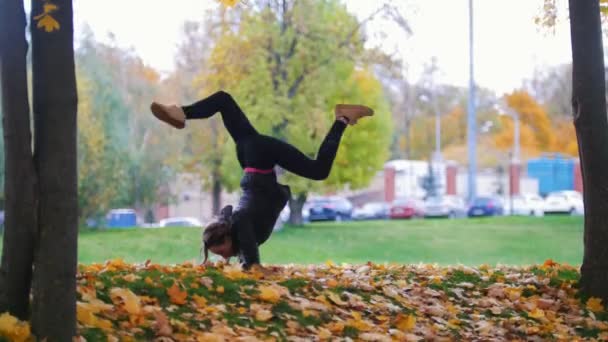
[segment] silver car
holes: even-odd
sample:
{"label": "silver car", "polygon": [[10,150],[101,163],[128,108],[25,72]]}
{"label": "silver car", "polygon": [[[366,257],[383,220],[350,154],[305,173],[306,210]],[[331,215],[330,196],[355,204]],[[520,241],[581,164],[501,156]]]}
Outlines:
{"label": "silver car", "polygon": [[446,217],[450,218],[465,217],[467,209],[465,202],[461,197],[450,195],[445,195],[443,196],[436,196],[427,198],[425,202],[425,217]]}

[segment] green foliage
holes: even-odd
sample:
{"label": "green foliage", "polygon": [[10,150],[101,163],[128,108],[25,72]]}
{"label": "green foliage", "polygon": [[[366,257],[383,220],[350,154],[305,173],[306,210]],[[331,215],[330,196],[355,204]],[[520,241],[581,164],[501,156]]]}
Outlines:
{"label": "green foliage", "polygon": [[79,104],[78,127],[79,206],[81,219],[100,217],[113,207],[129,207],[145,210],[158,202],[158,189],[167,182],[170,172],[168,168],[162,165],[167,164],[171,150],[172,137],[161,130],[165,129],[151,115],[148,108],[157,88],[158,76],[154,71],[143,65],[140,59],[121,49],[99,43],[90,34],[85,36],[76,52]]}
{"label": "green foliage", "polygon": [[[314,159],[321,142],[334,120],[333,107],[338,103],[363,103],[374,108],[376,112],[374,119],[365,119],[346,132],[329,179],[323,182],[314,182],[286,173],[283,180],[291,185],[294,194],[337,189],[348,183],[352,189],[365,186],[387,158],[392,131],[390,112],[380,84],[371,72],[371,67],[362,62],[364,54],[364,38],[359,35],[357,19],[346,11],[345,7],[337,1],[287,1],[286,12],[272,6],[251,6],[258,9],[242,14],[234,31],[224,27],[198,79],[202,97],[222,88],[232,93],[259,132],[287,141]],[[205,152],[216,155],[205,156],[202,163],[220,165],[223,184],[233,185],[241,173],[234,159],[233,148],[225,136],[219,136],[210,144],[215,148]]]}

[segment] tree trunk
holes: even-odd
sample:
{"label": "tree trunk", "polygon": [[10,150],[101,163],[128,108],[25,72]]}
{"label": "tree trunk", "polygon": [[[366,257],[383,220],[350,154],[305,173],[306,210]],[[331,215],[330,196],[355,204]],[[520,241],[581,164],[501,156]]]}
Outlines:
{"label": "tree trunk", "polygon": [[28,319],[29,307],[29,297],[31,285],[33,252],[36,223],[36,180],[31,147],[30,114],[28,98],[26,56],[27,44],[25,37],[26,20],[22,1],[0,0],[0,83],[2,91],[2,97],[5,150],[5,228],[0,275],[0,312],[8,311],[15,316],[23,320]]}
{"label": "tree trunk", "polygon": [[221,208],[222,202],[221,196],[222,194],[222,189],[221,178],[217,172],[213,172],[212,179],[212,215],[216,215],[219,214]]}
{"label": "tree trunk", "polygon": [[301,193],[295,198],[290,198],[289,203],[290,212],[289,223],[293,225],[303,225],[303,219],[302,210],[305,203],[307,197],[305,193]]}
{"label": "tree trunk", "polygon": [[34,17],[42,13],[45,2],[37,0],[32,0],[31,22],[33,77],[33,109],[34,113],[35,147],[34,160],[38,175],[39,199],[39,232],[37,249],[34,259],[32,319],[32,327],[39,340],[60,341],[70,341],[76,334],[76,304],[77,236],[77,151],[76,146],[77,128],[76,124],[77,102],[73,42],[73,13],[71,0],[55,0],[54,4],[59,8],[51,14],[60,26],[59,30],[49,32],[37,27]]}
{"label": "tree trunk", "polygon": [[572,100],[574,121],[577,137],[582,170],[585,210],[584,243],[584,255],[581,270],[580,290],[590,296],[602,298],[604,303],[608,303],[608,230],[608,151],[608,121],[606,109],[605,90],[604,59],[599,5],[598,1],[569,0],[569,5],[573,62],[573,93]]}

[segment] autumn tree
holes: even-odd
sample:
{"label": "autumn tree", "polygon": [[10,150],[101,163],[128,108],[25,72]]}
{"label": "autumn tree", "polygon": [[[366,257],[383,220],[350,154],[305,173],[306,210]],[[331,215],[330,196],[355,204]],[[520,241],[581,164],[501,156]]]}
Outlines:
{"label": "autumn tree", "polygon": [[31,320],[34,334],[42,340],[70,341],[76,332],[76,311],[77,217],[76,122],[77,102],[73,46],[72,2],[63,0],[51,2],[32,1],[31,16],[33,114],[34,140],[30,130],[26,59],[27,43],[25,39],[25,13],[21,2],[3,0],[0,4],[1,64],[1,79],[5,133],[6,161],[6,228],[0,276],[0,311],[7,311],[22,319],[28,319],[30,288],[32,293]]}
{"label": "autumn tree", "polygon": [[[219,41],[229,46],[235,37],[229,29],[230,23],[239,21],[240,13],[221,7],[215,12],[207,12],[206,23],[187,22],[183,28],[183,41],[178,50],[177,56],[177,69],[172,81],[177,83],[180,93],[175,96],[179,103],[191,103],[220,89],[232,89],[243,76],[239,73],[242,56],[246,56],[248,52],[216,48]],[[218,214],[222,204],[221,194],[224,189],[231,190],[238,189],[240,171],[234,155],[234,147],[218,115],[203,121],[191,121],[188,125],[186,138],[180,165],[182,170],[199,175],[205,189],[211,190],[212,204],[211,214]]]}
{"label": "autumn tree", "polygon": [[79,160],[79,206],[81,220],[100,217],[113,207],[132,207],[138,209],[144,214],[151,211],[153,205],[159,201],[159,188],[165,186],[172,173],[173,166],[176,162],[172,158],[179,149],[176,145],[178,140],[176,132],[168,131],[153,118],[149,111],[149,103],[158,93],[160,78],[157,72],[144,64],[139,57],[128,51],[109,44],[97,42],[89,31],[85,31],[76,54],[76,61],[79,80],[78,88],[80,101],[79,106],[78,156]]}
{"label": "autumn tree", "polygon": [[[538,103],[525,91],[518,90],[506,95],[505,96],[505,104],[510,111],[519,117],[520,131],[520,142],[522,150],[526,151],[533,155],[543,151],[553,151],[557,141],[553,126],[545,108]],[[508,115],[502,115],[499,121],[500,127],[494,138],[497,147],[504,149],[508,149],[512,148],[514,141],[513,142],[514,121],[512,117]]]}
{"label": "autumn tree", "polygon": [[[371,72],[365,59],[369,60],[371,53],[363,48],[359,22],[340,5],[332,1],[327,3],[282,1],[276,3],[248,2],[246,10],[221,8],[215,13],[200,40],[211,40],[213,48],[197,56],[199,72],[191,82],[199,99],[221,89],[231,92],[260,132],[288,141],[314,158],[321,140],[329,128],[334,103],[353,101],[365,102],[377,109],[379,118],[358,124],[357,130],[385,130],[375,139],[369,135],[367,144],[359,143],[348,151],[353,155],[345,159],[346,151],[338,155],[332,176],[323,184],[334,189],[347,181],[353,186],[362,186],[375,170],[380,169],[383,161],[352,165],[352,159],[356,154],[367,156],[366,152],[388,144],[390,129],[387,119],[388,111],[380,85]],[[222,126],[219,116],[203,122],[192,122],[187,147],[193,157],[191,165],[197,168],[216,197],[220,185],[235,189],[242,174],[234,153],[234,146]],[[318,183],[307,183],[298,177],[284,175],[296,195],[296,200],[292,201],[294,217],[298,220],[307,191],[321,188]],[[337,171],[347,162],[351,175]],[[386,159],[386,152],[372,154],[379,159]],[[189,56],[198,52],[185,52],[178,55]]]}
{"label": "autumn tree", "polygon": [[301,222],[301,208],[308,192],[335,189],[347,184],[354,188],[364,186],[382,166],[387,157],[391,135],[390,116],[381,86],[364,60],[366,52],[360,30],[362,23],[346,11],[343,5],[335,1],[322,2],[310,1],[281,1],[274,3],[258,1],[248,3],[249,8],[232,32],[228,32],[214,47],[218,65],[227,70],[213,73],[214,85],[225,84],[245,110],[249,118],[260,132],[288,141],[313,158],[333,119],[333,107],[336,103],[349,102],[362,102],[376,109],[377,116],[370,120],[363,121],[355,128],[347,130],[329,179],[323,182],[314,182],[289,174],[283,174],[283,180],[291,186],[294,197],[290,202],[293,223]]}

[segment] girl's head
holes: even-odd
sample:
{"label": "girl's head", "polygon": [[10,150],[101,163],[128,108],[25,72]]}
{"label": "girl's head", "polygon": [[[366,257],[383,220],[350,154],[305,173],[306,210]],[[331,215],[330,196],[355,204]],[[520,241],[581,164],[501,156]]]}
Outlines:
{"label": "girl's head", "polygon": [[227,259],[235,255],[235,252],[232,243],[231,231],[232,223],[232,206],[228,205],[222,209],[217,219],[209,224],[205,229],[203,233],[204,263],[208,258],[208,251],[221,256]]}

